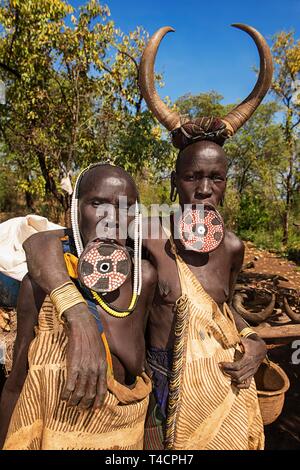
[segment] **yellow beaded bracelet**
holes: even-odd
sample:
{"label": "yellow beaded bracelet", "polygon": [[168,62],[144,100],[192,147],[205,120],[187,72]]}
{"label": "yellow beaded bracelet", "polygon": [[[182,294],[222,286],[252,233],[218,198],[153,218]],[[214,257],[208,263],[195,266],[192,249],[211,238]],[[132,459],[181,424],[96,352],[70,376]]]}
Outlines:
{"label": "yellow beaded bracelet", "polygon": [[68,309],[80,303],[87,303],[72,281],[69,281],[50,292],[50,298],[57,312],[58,319],[60,323],[64,324],[62,317],[63,313]]}
{"label": "yellow beaded bracelet", "polygon": [[250,336],[254,334],[256,334],[256,332],[252,329],[248,327],[246,327],[240,331],[239,335],[244,338],[248,338]]}

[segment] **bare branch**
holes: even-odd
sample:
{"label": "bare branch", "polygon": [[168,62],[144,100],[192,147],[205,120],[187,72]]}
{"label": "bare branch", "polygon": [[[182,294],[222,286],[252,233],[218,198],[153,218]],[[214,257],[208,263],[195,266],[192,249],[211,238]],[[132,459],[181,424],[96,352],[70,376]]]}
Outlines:
{"label": "bare branch", "polygon": [[300,118],[299,118],[294,125],[291,126],[291,130],[292,130],[300,124]]}
{"label": "bare branch", "polygon": [[61,92],[62,98],[63,96],[64,101],[70,112],[71,112],[71,109],[66,96],[61,83],[58,78],[56,72],[53,75],[54,80],[55,80],[59,86]]}
{"label": "bare branch", "polygon": [[13,74],[14,75],[19,79],[21,78],[21,74],[15,69],[12,68],[6,64],[2,62],[0,62],[0,67],[4,69],[6,71]]}
{"label": "bare branch", "polygon": [[128,52],[124,51],[122,51],[117,48],[118,52],[124,55],[125,55],[132,60],[136,68],[137,72],[137,81],[138,79],[139,71],[139,67],[137,62],[134,57],[129,54]]}

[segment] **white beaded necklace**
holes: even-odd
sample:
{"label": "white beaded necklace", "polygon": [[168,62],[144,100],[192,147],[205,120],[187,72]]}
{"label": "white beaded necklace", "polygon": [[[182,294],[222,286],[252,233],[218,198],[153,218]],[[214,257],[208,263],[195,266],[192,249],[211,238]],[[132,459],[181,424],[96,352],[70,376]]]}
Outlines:
{"label": "white beaded necklace", "polygon": [[[139,204],[136,200],[135,205],[134,232],[134,256],[133,289],[132,298],[129,307],[125,310],[121,310],[115,307],[113,308],[108,305],[99,294],[93,291],[92,292],[94,298],[105,311],[115,317],[126,317],[135,309],[142,287],[142,215],[139,210]],[[71,209],[71,222],[74,240],[78,258],[80,257],[84,248],[78,222],[78,201],[79,189],[82,178],[92,167],[103,165],[100,163],[90,165],[82,171],[77,178],[72,196]]]}

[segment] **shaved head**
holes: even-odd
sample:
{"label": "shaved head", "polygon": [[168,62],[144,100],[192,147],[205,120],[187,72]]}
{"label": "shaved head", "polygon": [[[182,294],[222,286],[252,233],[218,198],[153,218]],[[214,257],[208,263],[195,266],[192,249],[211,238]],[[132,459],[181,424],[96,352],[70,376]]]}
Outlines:
{"label": "shaved head", "polygon": [[179,152],[176,162],[176,173],[178,174],[182,170],[191,165],[191,163],[200,158],[203,159],[213,160],[222,163],[227,173],[228,164],[226,155],[222,147],[211,141],[198,141],[194,143],[189,145]]}
{"label": "shaved head", "polygon": [[100,164],[95,166],[90,169],[84,174],[80,183],[79,192],[79,198],[80,198],[89,191],[98,187],[101,180],[109,178],[115,178],[122,181],[126,182],[129,186],[133,188],[135,193],[138,199],[138,191],[134,180],[124,169],[120,167],[107,164]]}

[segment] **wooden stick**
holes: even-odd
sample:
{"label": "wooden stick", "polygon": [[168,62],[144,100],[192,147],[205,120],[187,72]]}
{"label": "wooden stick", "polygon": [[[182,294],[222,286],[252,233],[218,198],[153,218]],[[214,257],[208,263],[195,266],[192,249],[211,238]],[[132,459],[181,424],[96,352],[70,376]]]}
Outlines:
{"label": "wooden stick", "polygon": [[274,338],[295,337],[300,337],[300,324],[290,324],[279,326],[272,326],[264,324],[256,327],[252,327],[253,330],[261,337],[266,339],[269,338]]}

